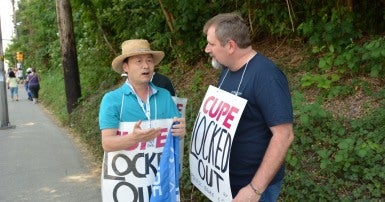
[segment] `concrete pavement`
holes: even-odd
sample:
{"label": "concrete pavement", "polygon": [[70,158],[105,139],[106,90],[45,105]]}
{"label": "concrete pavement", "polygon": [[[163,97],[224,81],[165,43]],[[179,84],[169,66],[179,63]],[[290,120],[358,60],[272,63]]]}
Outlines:
{"label": "concrete pavement", "polygon": [[65,130],[57,126],[44,111],[39,104],[34,104],[28,100],[24,89],[21,84],[19,87],[19,101],[11,101],[8,93],[8,102],[9,122],[16,127],[13,129],[0,130],[0,202],[36,201],[37,202],[53,201],[58,202],[96,202],[101,201],[100,186],[100,177],[91,173],[83,156],[80,151],[71,139]]}

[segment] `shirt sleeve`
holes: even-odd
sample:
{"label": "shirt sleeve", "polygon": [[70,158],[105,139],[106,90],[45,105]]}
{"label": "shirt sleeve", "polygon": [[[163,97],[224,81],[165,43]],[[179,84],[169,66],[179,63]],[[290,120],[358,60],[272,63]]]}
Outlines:
{"label": "shirt sleeve", "polygon": [[119,113],[120,113],[118,104],[111,93],[106,93],[101,102],[99,113],[99,126],[100,130],[106,129],[117,128],[119,127],[119,123],[120,119]]}
{"label": "shirt sleeve", "polygon": [[273,69],[270,73],[263,76],[261,78],[263,81],[256,95],[259,95],[258,102],[261,111],[266,122],[269,127],[287,123],[293,123],[293,112],[290,92],[287,79],[281,71],[277,69]]}

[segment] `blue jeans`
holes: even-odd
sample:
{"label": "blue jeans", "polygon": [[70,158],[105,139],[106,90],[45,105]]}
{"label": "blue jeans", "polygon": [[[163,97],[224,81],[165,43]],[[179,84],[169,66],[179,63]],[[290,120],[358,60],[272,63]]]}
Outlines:
{"label": "blue jeans", "polygon": [[266,189],[263,193],[260,199],[260,202],[273,202],[277,201],[280,191],[282,186],[283,180],[281,180],[277,182],[276,183],[269,186]]}
{"label": "blue jeans", "polygon": [[28,99],[32,100],[32,98],[29,88],[28,82],[26,82],[25,85],[25,89],[27,93]]}
{"label": "blue jeans", "polygon": [[11,97],[13,100],[14,96],[18,96],[18,87],[10,87],[10,88]]}

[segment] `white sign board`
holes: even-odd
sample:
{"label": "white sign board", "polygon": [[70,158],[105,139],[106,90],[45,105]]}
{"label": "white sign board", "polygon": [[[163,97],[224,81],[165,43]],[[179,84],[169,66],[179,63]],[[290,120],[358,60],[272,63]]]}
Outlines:
{"label": "white sign board", "polygon": [[[173,119],[165,119],[161,120],[151,120],[151,127],[161,127],[162,131],[161,135],[150,141],[140,143],[124,150],[112,152],[105,152],[104,155],[102,170],[102,198],[104,202],[115,201],[140,201],[145,202],[149,201],[151,190],[151,185],[153,184],[157,170],[166,140],[169,128],[172,124]],[[119,126],[118,133],[117,135],[127,135],[132,132],[135,122],[121,122]],[[149,129],[149,121],[143,121],[141,125],[141,129]]]}
{"label": "white sign board", "polygon": [[229,176],[229,164],[231,147],[235,132],[246,104],[247,100],[217,88],[213,86],[209,86],[201,106],[197,117],[195,121],[191,137],[190,152],[189,157],[191,181],[194,185],[212,201],[222,201],[227,202],[232,200]]}

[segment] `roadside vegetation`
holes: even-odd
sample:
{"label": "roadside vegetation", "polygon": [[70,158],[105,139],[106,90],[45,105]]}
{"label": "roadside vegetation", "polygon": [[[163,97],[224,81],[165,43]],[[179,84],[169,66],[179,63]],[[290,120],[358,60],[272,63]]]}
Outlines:
{"label": "roadside vegetation", "polygon": [[[206,42],[201,30],[206,20],[220,12],[239,11],[250,24],[255,49],[275,61],[287,75],[290,83],[295,116],[295,140],[287,157],[287,172],[280,200],[285,201],[341,201],[370,200],[377,201],[385,198],[385,59],[385,1],[354,1],[350,0],[302,1],[251,0],[247,1],[163,0],[128,0],[124,1],[108,0],[71,0],[82,94],[78,107],[69,115],[66,109],[66,101],[57,24],[54,0],[20,0],[16,17],[17,36],[5,53],[5,59],[10,62],[9,66],[15,66],[15,52],[20,51],[24,53],[23,67],[35,67],[41,77],[41,103],[54,114],[63,126],[69,128],[92,155],[96,165],[101,165],[102,151],[98,126],[98,109],[103,94],[121,84],[122,78],[111,69],[111,61],[120,51],[121,41],[133,38],[145,38],[152,42],[155,50],[165,50],[166,56],[158,70],[171,78],[176,88],[178,96],[188,98],[186,116],[188,133],[192,130],[196,115],[208,86],[216,84],[218,72],[212,69],[204,52]],[[184,175],[181,180],[182,201],[203,201],[207,200],[190,182],[188,163],[189,139],[185,140]]]}

